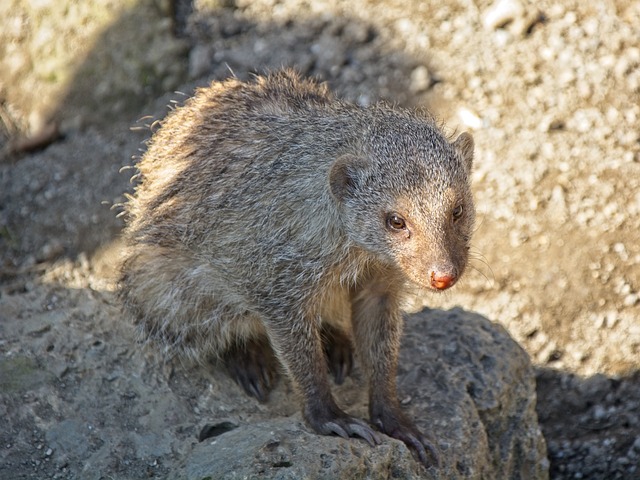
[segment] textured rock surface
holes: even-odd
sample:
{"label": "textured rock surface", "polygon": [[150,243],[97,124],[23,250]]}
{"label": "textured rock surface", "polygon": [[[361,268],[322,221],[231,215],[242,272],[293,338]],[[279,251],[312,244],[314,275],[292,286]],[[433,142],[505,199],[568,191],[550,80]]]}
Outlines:
{"label": "textured rock surface", "polygon": [[[262,405],[249,398],[220,370],[164,363],[151,353],[135,347],[131,326],[119,321],[120,314],[110,292],[98,291],[101,281],[86,270],[75,268],[76,284],[92,283],[95,288],[64,289],[54,285],[32,285],[29,294],[0,296],[0,322],[4,348],[8,353],[0,360],[1,412],[7,423],[0,435],[0,478],[14,478],[22,470],[43,477],[100,479],[107,472],[118,478],[151,476],[195,479],[210,478],[504,478],[543,479],[547,472],[546,450],[535,412],[535,377],[527,356],[502,327],[479,316],[459,310],[422,312],[408,317],[399,373],[399,387],[405,408],[424,432],[429,432],[442,452],[440,468],[423,469],[403,443],[389,439],[373,449],[363,441],[314,435],[303,423],[289,382],[282,379],[267,404]],[[335,390],[338,401],[355,414],[366,418],[366,390],[358,373]],[[198,442],[201,431],[224,422],[230,430]],[[57,272],[62,277],[72,272],[60,266]]]}
{"label": "textured rock surface", "polygon": [[[442,452],[440,468],[423,469],[416,464],[407,448],[400,442],[388,439],[384,444],[373,449],[363,442],[316,436],[300,425],[298,418],[276,419],[253,425],[246,425],[197,446],[187,458],[184,472],[189,479],[212,478],[449,478],[507,478],[538,479],[547,478],[546,450],[535,412],[535,383],[528,357],[501,327],[479,316],[459,310],[447,311],[431,310],[408,317],[406,336],[401,356],[399,387],[405,398],[406,407],[422,429],[431,433]],[[364,409],[360,401],[350,408]]]}
{"label": "textured rock surface", "polygon": [[265,478],[276,479],[318,478],[416,478],[422,476],[421,467],[412,458],[404,445],[398,442],[387,442],[373,450],[365,443],[315,435],[302,425],[297,414],[294,418],[278,419],[240,427],[215,439],[196,446],[185,460],[185,466],[174,473],[175,477],[196,480],[209,477],[219,479]]}

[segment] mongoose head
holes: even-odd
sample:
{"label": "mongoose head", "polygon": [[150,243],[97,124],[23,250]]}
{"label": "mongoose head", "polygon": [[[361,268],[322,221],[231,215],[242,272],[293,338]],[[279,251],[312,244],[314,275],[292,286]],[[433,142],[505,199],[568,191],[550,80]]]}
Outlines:
{"label": "mongoose head", "polygon": [[442,290],[449,288],[460,278],[467,264],[470,241],[474,226],[475,212],[470,186],[474,143],[470,134],[463,133],[451,144],[433,123],[404,117],[398,118],[385,118],[386,122],[369,126],[367,135],[357,152],[345,154],[337,159],[331,168],[329,180],[331,191],[339,206],[343,227],[351,241],[359,247],[371,253],[390,266],[401,270],[407,279],[423,288]]}

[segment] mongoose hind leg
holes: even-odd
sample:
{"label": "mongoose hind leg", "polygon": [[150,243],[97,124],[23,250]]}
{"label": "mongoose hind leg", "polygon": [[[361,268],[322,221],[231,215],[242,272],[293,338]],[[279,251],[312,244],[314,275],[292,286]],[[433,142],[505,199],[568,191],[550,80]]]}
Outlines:
{"label": "mongoose hind leg", "polygon": [[266,402],[269,394],[274,385],[278,375],[278,362],[267,338],[254,338],[235,343],[223,354],[223,360],[231,377],[244,389],[247,394],[256,398],[261,402]]}
{"label": "mongoose hind leg", "polygon": [[339,385],[343,383],[344,379],[349,376],[353,367],[353,347],[352,342],[348,335],[339,328],[327,323],[323,323],[321,333],[324,350],[329,370],[333,376],[335,383]]}
{"label": "mongoose hind leg", "polygon": [[399,296],[392,286],[399,283],[386,278],[371,279],[353,298],[353,323],[355,342],[363,366],[369,377],[369,409],[371,422],[384,433],[391,437],[402,441],[416,452],[419,460],[426,466],[440,463],[437,449],[429,438],[420,432],[403,412],[398,401],[396,382],[399,349],[403,321],[399,307]]}

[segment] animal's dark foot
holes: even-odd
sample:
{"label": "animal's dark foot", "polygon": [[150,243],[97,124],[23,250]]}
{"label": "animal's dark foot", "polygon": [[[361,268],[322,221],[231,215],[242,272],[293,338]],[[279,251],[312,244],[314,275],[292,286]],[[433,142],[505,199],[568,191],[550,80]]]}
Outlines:
{"label": "animal's dark foot", "polygon": [[353,347],[350,338],[342,330],[327,324],[323,324],[321,333],[323,341],[323,346],[329,369],[334,378],[336,384],[342,384],[344,380],[351,372],[353,365]]}
{"label": "animal's dark foot", "polygon": [[231,347],[223,356],[223,360],[232,378],[244,389],[247,394],[256,398],[261,402],[266,401],[277,377],[278,362],[267,339],[251,339],[241,344],[239,343]]}
{"label": "animal's dark foot", "polygon": [[439,465],[439,453],[437,448],[432,441],[419,431],[406,417],[398,407],[393,408],[387,407],[382,408],[372,408],[371,413],[371,421],[375,425],[383,432],[391,437],[402,441],[415,452],[421,463],[427,467]]}
{"label": "animal's dark foot", "polygon": [[362,420],[350,416],[341,410],[332,401],[328,404],[323,404],[317,398],[304,408],[304,415],[307,422],[318,434],[329,435],[335,434],[343,438],[358,437],[362,438],[372,446],[377,445],[381,443],[381,437],[372,427]]}

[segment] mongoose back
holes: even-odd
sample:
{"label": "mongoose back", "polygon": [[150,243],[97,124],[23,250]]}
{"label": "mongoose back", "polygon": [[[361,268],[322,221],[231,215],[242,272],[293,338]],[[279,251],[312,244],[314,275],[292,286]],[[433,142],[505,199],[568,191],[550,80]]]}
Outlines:
{"label": "mongoose back", "polygon": [[370,384],[369,409],[371,422],[380,431],[408,443],[426,465],[430,462],[427,451],[436,456],[435,448],[402,412],[396,394],[396,370],[403,321],[400,306],[411,285],[442,291],[457,282],[466,267],[475,211],[470,190],[473,138],[464,132],[450,143],[430,117],[381,104],[365,108],[334,99],[324,86],[285,69],[244,83],[234,78],[196,91],[195,96],[166,116],[138,164],[140,180],[126,206],[126,253],[120,284],[120,297],[144,336],[164,346],[168,352],[180,352],[199,359],[216,357],[225,362],[233,378],[251,395],[265,401],[280,362],[300,394],[304,418],[317,433],[361,437],[374,446],[382,437],[368,424],[340,410],[331,393],[328,372],[340,383],[352,368],[352,345]]}

